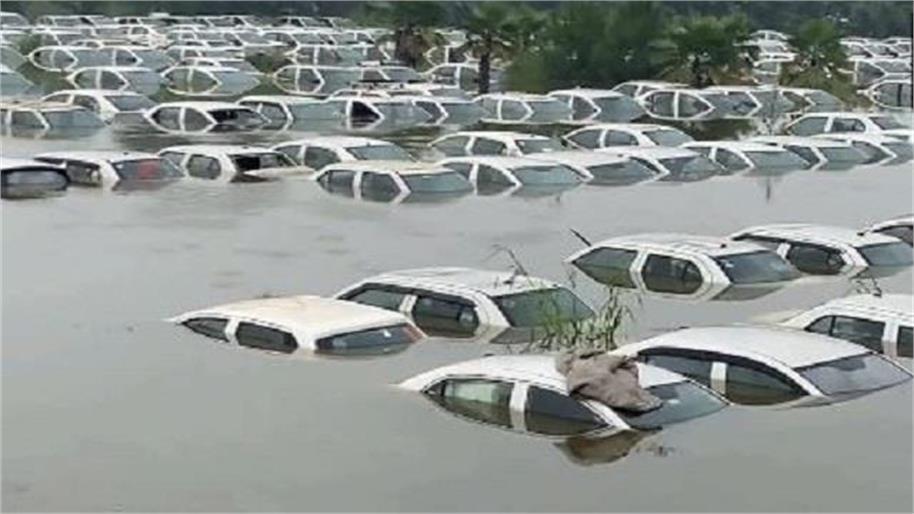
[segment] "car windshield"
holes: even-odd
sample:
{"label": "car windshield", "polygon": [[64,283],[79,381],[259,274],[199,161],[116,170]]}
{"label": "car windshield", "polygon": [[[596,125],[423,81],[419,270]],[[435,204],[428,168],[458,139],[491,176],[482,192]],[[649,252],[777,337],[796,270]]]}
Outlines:
{"label": "car windshield", "polygon": [[900,129],[906,128],[904,125],[893,118],[888,116],[874,116],[869,119],[883,130]]}
{"label": "car windshield", "polygon": [[447,114],[447,121],[458,121],[464,124],[469,124],[477,121],[485,115],[485,110],[476,104],[469,102],[461,103],[443,103],[439,104]]}
{"label": "car windshield", "polygon": [[250,129],[257,128],[265,123],[264,119],[255,112],[245,109],[221,109],[209,111],[209,114],[218,122],[217,129],[223,130],[232,128],[237,129]]}
{"label": "car windshield", "polygon": [[570,108],[565,104],[557,100],[545,100],[541,101],[530,101],[526,104],[534,111],[526,121],[533,122],[548,122],[570,120],[572,112]]}
{"label": "car windshield", "polygon": [[173,164],[169,160],[158,158],[149,158],[126,161],[111,163],[120,180],[127,181],[160,180],[176,179],[183,176],[182,172]]}
{"label": "car windshield", "polygon": [[338,353],[346,353],[355,351],[401,347],[417,341],[423,337],[421,333],[413,327],[407,324],[400,324],[390,326],[340,334],[318,339],[315,344],[317,352]]}
{"label": "car windshield", "polygon": [[628,184],[653,177],[656,174],[651,169],[640,162],[635,160],[627,160],[625,161],[616,163],[595,165],[587,168],[589,172],[593,175],[593,182],[604,184],[611,184],[617,182],[621,184]]}
{"label": "car windshield", "polygon": [[699,177],[711,176],[722,172],[722,168],[711,160],[701,155],[688,156],[660,159],[659,162],[673,175],[689,175]]}
{"label": "car windshield", "polygon": [[377,103],[373,105],[388,121],[407,120],[414,120],[425,121],[430,119],[430,115],[423,110],[410,104],[402,103]]}
{"label": "car windshield", "polygon": [[624,421],[634,428],[646,430],[656,429],[668,425],[708,415],[718,411],[727,406],[725,401],[703,388],[691,382],[684,381],[676,383],[659,385],[647,388],[649,392],[664,401],[660,408],[644,413],[634,413],[617,409],[616,411]]}
{"label": "car windshield", "polygon": [[315,102],[313,103],[291,104],[287,105],[295,120],[306,120],[317,119],[321,120],[336,119],[340,119],[342,115],[341,105],[321,102]]}
{"label": "car windshield", "polygon": [[901,161],[911,160],[912,156],[914,156],[914,148],[911,143],[901,142],[890,142],[883,145],[895,154],[897,159]]}
{"label": "car windshield", "polygon": [[412,156],[404,149],[394,144],[375,144],[356,147],[348,147],[346,150],[356,157],[359,160],[414,160]]}
{"label": "car windshield", "polygon": [[521,183],[526,186],[553,185],[570,185],[577,184],[580,180],[577,174],[569,167],[562,165],[555,165],[543,164],[545,165],[527,166],[523,166],[510,169]]}
{"label": "car windshield", "polygon": [[148,109],[155,106],[157,104],[147,97],[140,95],[117,95],[105,97],[121,112],[128,111],[140,111]]}
{"label": "car windshield", "polygon": [[820,149],[822,153],[830,163],[846,163],[857,164],[865,162],[867,160],[867,156],[862,152],[850,146],[845,147],[824,147]]}
{"label": "car windshield", "polygon": [[559,151],[564,150],[562,146],[557,140],[550,138],[534,138],[530,139],[517,139],[516,143],[522,154],[529,154],[543,152]]}
{"label": "car windshield", "polygon": [[77,110],[57,111],[47,111],[42,113],[52,129],[87,128],[98,128],[105,125],[98,116],[91,112],[84,109],[75,109]]}
{"label": "car windshield", "polygon": [[230,158],[240,172],[252,171],[267,168],[281,168],[294,166],[294,163],[285,155],[278,152],[264,152],[262,153],[240,154],[231,154]]}
{"label": "car windshield", "polygon": [[892,386],[911,379],[910,375],[880,356],[873,354],[862,354],[796,369],[802,376],[811,382],[825,394],[830,395],[871,391]]}
{"label": "car windshield", "polygon": [[581,320],[590,318],[594,315],[593,311],[568,289],[561,287],[542,289],[493,297],[494,302],[512,327],[533,327],[558,322],[565,322]]}
{"label": "car windshield", "polygon": [[783,151],[747,151],[745,154],[756,168],[764,170],[767,169],[804,169],[808,167],[809,163],[796,154],[787,150]]}
{"label": "car windshield", "polygon": [[644,111],[637,102],[626,96],[619,97],[605,97],[593,98],[592,100],[601,110],[601,118],[616,120],[628,120],[636,118],[641,115]]}
{"label": "car windshield", "polygon": [[672,147],[679,146],[682,144],[694,141],[692,137],[678,130],[670,129],[660,129],[646,132],[645,136],[659,146],[668,146]]}
{"label": "car windshield", "polygon": [[126,80],[133,84],[157,84],[161,82],[161,76],[151,71],[125,71],[120,72]]}
{"label": "car windshield", "polygon": [[858,247],[858,250],[870,266],[908,266],[912,265],[912,250],[910,246],[903,242],[898,242],[882,243]]}
{"label": "car windshield", "polygon": [[733,284],[747,284],[788,281],[796,278],[800,273],[776,253],[769,251],[756,251],[758,252],[736,254],[714,257],[714,259]]}
{"label": "car windshield", "polygon": [[440,193],[467,192],[472,190],[472,185],[464,176],[455,171],[450,171],[441,173],[415,174],[403,175],[403,179],[412,193]]}

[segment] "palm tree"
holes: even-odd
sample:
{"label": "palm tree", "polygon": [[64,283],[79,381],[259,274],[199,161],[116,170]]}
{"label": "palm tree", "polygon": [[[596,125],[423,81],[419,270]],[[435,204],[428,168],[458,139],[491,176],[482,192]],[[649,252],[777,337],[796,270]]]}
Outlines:
{"label": "palm tree", "polygon": [[394,43],[394,58],[413,68],[418,68],[423,61],[425,52],[432,47],[443,42],[443,37],[435,31],[433,27],[439,24],[443,18],[444,10],[440,3],[421,1],[397,1],[393,2],[371,2],[363,6],[362,17],[366,19],[381,20],[394,28],[392,39]]}
{"label": "palm tree", "polygon": [[860,101],[850,75],[845,71],[848,66],[847,56],[840,43],[841,33],[834,23],[826,19],[815,19],[804,23],[790,42],[796,50],[797,56],[793,62],[782,66],[781,83],[791,86],[815,88],[827,91],[850,104],[854,104]]}
{"label": "palm tree", "polygon": [[497,2],[480,2],[465,16],[463,26],[467,33],[467,49],[478,57],[478,94],[485,94],[489,92],[491,77],[492,62],[494,58],[510,56],[512,48],[512,42],[506,35],[517,32],[512,25],[513,20],[511,11],[512,7],[509,3]]}
{"label": "palm tree", "polygon": [[740,54],[739,44],[748,36],[748,26],[745,18],[731,16],[720,18],[708,16],[691,18],[675,26],[668,32],[669,48],[668,66],[665,75],[671,78],[686,77],[688,83],[694,87],[704,87],[715,83],[725,77],[732,78],[739,75],[746,65]]}

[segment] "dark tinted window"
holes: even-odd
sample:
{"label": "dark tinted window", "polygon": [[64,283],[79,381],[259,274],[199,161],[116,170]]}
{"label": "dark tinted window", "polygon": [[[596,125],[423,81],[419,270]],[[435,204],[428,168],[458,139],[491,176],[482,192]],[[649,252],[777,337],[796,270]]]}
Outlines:
{"label": "dark tinted window", "polygon": [[205,129],[211,124],[208,118],[198,111],[194,109],[185,109],[184,119],[185,129],[189,131],[200,131]]}
{"label": "dark tinted window", "polygon": [[385,327],[375,328],[331,336],[317,340],[315,346],[319,352],[342,353],[382,348],[402,347],[420,339],[422,335],[413,327],[406,324],[401,324]]}
{"label": "dark tinted window", "polygon": [[506,153],[507,148],[505,144],[498,141],[485,138],[478,138],[472,143],[471,152],[474,155],[501,155]]}
{"label": "dark tinted window", "polygon": [[451,336],[472,336],[479,324],[478,318],[473,304],[455,299],[420,294],[417,298],[412,312],[414,321],[418,326],[432,335]]}
{"label": "dark tinted window", "polygon": [[604,137],[604,146],[634,146],[638,144],[635,136],[625,132],[616,130],[609,130]]}
{"label": "dark tinted window", "polygon": [[881,356],[868,353],[861,355],[857,355],[797,369],[798,372],[827,395],[862,392],[880,389],[910,380],[910,375],[889,362]]}
{"label": "dark tinted window", "polygon": [[769,251],[759,251],[750,253],[726,255],[727,256],[714,257],[714,261],[734,284],[744,284],[774,282],[790,280],[798,275],[795,269],[776,253]]}
{"label": "dark tinted window", "polygon": [[194,154],[189,160],[186,166],[186,170],[189,176],[205,179],[214,179],[218,178],[221,172],[219,163],[216,159]]}
{"label": "dark tinted window", "polygon": [[777,371],[749,361],[743,362],[734,362],[727,358],[723,358],[727,361],[726,376],[726,394],[727,398],[737,403],[746,404],[774,404],[789,401],[805,395],[805,393],[786,377]]}
{"label": "dark tinted window", "polygon": [[800,243],[792,243],[787,253],[786,258],[790,262],[799,270],[806,273],[829,275],[839,273],[845,264],[844,260],[839,251],[825,247]]}
{"label": "dark tinted window", "polygon": [[897,242],[867,245],[869,246],[858,247],[858,250],[870,266],[910,266],[914,257],[910,246],[905,242]]}
{"label": "dark tinted window", "polygon": [[35,113],[28,111],[14,111],[11,116],[11,125],[17,128],[25,128],[30,129],[35,128],[39,129],[44,128],[44,125],[40,119]]}
{"label": "dark tinted window", "polygon": [[606,426],[595,414],[575,399],[555,392],[537,387],[532,386],[528,389],[525,413],[525,425],[528,430],[537,433],[549,435],[573,435],[591,431]]}
{"label": "dark tinted window", "polygon": [[811,164],[815,164],[821,161],[818,156],[810,149],[805,147],[797,146],[786,146],[785,148],[799,156],[807,162]]}
{"label": "dark tinted window", "polygon": [[824,132],[827,119],[824,117],[809,117],[798,122],[789,128],[788,132],[795,135],[806,136],[823,133]]}
{"label": "dark tinted window", "polygon": [[454,137],[446,138],[432,145],[433,147],[447,156],[463,156],[467,154],[465,147],[469,140],[469,138],[465,136],[456,136]]}
{"label": "dark tinted window", "polygon": [[806,326],[804,330],[810,332],[826,335],[830,335],[835,316],[825,316],[818,319]]}
{"label": "dark tinted window", "polygon": [[864,319],[845,316],[835,316],[829,334],[833,337],[853,342],[865,346],[874,351],[882,353],[883,349],[882,344],[882,340],[885,327],[885,323]]}
{"label": "dark tinted window", "polygon": [[904,241],[910,246],[914,241],[914,228],[909,225],[898,225],[900,226],[889,227],[877,230],[877,232],[898,238]]}
{"label": "dark tinted window", "polygon": [[174,107],[165,107],[155,112],[152,116],[152,119],[161,126],[170,130],[180,130],[180,108]]}
{"label": "dark tinted window", "polygon": [[480,194],[495,194],[513,186],[514,184],[506,175],[499,170],[490,166],[480,164],[478,167],[476,181]]}
{"label": "dark tinted window", "polygon": [[319,170],[327,165],[335,163],[340,161],[335,152],[328,149],[318,147],[308,146],[306,148],[303,161],[305,165],[315,170]]}
{"label": "dark tinted window", "polygon": [[399,187],[392,177],[387,175],[369,172],[365,172],[362,176],[360,187],[362,197],[366,199],[378,201],[390,201],[397,197],[401,191]]}
{"label": "dark tinted window", "polygon": [[473,165],[468,163],[453,162],[451,163],[444,164],[444,166],[455,171],[456,171],[469,180],[470,175]]}
{"label": "dark tinted window", "polygon": [[352,186],[355,174],[355,172],[347,170],[333,170],[323,175],[319,180],[320,185],[328,191],[334,193],[349,196],[353,196],[353,190]]}
{"label": "dark tinted window", "polygon": [[634,289],[635,285],[631,278],[629,268],[637,255],[637,251],[611,248],[598,248],[575,260],[573,264],[594,279],[605,284]]}
{"label": "dark tinted window", "polygon": [[583,130],[572,135],[567,139],[584,148],[597,148],[599,145],[600,130]]}
{"label": "dark tinted window", "polygon": [[344,299],[367,305],[371,305],[393,311],[397,311],[407,293],[388,289],[367,287],[346,295]]}
{"label": "dark tinted window", "polygon": [[645,285],[650,291],[680,294],[688,294],[696,291],[702,286],[702,276],[696,265],[689,261],[660,255],[650,254],[647,259],[642,269],[642,274]]}
{"label": "dark tinted window", "polygon": [[687,356],[675,355],[669,355],[662,349],[655,349],[642,354],[641,359],[648,364],[670,370],[692,379],[707,386],[710,386],[711,380],[711,371],[712,361]]}
{"label": "dark tinted window", "polygon": [[460,379],[454,378],[440,382],[426,391],[426,393],[451,412],[471,419],[504,427],[511,427],[510,412],[510,400],[513,384],[507,382],[493,381],[481,379]]}
{"label": "dark tinted window", "polygon": [[184,326],[196,333],[212,338],[227,341],[228,339],[225,334],[225,328],[228,322],[226,319],[207,317],[189,319],[184,322]]}
{"label": "dark tinted window", "polygon": [[897,340],[897,357],[905,357],[909,358],[914,357],[914,345],[911,344],[914,342],[914,328],[907,326],[900,326],[898,331]]}
{"label": "dark tinted window", "polygon": [[236,337],[240,345],[248,347],[285,353],[292,353],[299,347],[294,337],[291,333],[276,329],[245,322],[240,322],[236,331]]}

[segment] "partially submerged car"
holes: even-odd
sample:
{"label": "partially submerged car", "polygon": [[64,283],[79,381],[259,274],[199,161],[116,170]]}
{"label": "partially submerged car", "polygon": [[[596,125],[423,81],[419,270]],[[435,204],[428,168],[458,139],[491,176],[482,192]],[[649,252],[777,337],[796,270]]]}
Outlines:
{"label": "partially submerged car", "polygon": [[744,86],[711,86],[704,90],[724,93],[731,104],[732,116],[748,118],[752,117],[775,118],[790,112],[795,108],[793,103],[780,93],[778,89],[774,87]]}
{"label": "partially submerged car", "polygon": [[704,90],[699,90],[683,88],[672,88],[668,89],[658,89],[642,95],[635,98],[650,116],[658,119],[684,121],[704,121],[718,119],[730,116],[734,113],[733,106],[726,93]]}
{"label": "partially submerged car", "polygon": [[791,151],[809,163],[810,169],[825,170],[845,170],[864,163],[868,158],[866,154],[846,142],[816,137],[782,136],[756,136],[747,141],[779,147]]}
{"label": "partially submerged car", "polygon": [[22,96],[27,94],[35,85],[19,73],[11,69],[4,65],[0,65],[0,95],[6,99]]}
{"label": "partially submerged car", "polygon": [[630,97],[620,92],[602,89],[582,88],[576,88],[551,91],[548,95],[563,102],[572,109],[572,120],[578,122],[629,122],[644,115],[645,111],[641,105]]}
{"label": "partially submerged car", "polygon": [[725,170],[719,165],[698,152],[684,148],[654,146],[654,147],[635,146],[601,147],[597,151],[624,156],[636,161],[653,171],[659,181],[670,182],[690,182],[704,180],[714,176],[726,174]]}
{"label": "partially submerged car", "polygon": [[481,120],[485,122],[499,124],[545,124],[571,122],[572,116],[572,109],[559,100],[550,96],[522,93],[492,93],[478,96],[474,101],[488,113]]}
{"label": "partially submerged car", "polygon": [[189,177],[224,182],[259,182],[304,173],[304,169],[298,166],[284,154],[266,148],[243,145],[221,144],[211,145],[190,145],[166,147],[158,152],[159,156],[185,171]]}
{"label": "partially submerged car", "polygon": [[661,146],[676,147],[694,141],[692,137],[679,129],[665,125],[636,123],[606,123],[590,125],[571,131],[562,138],[566,143],[574,147],[586,149],[594,149],[617,146]]}
{"label": "partially submerged car", "polygon": [[914,97],[914,92],[912,92],[912,82],[910,78],[905,79],[885,79],[874,83],[868,88],[860,92],[878,106],[889,109],[909,110],[912,109],[912,97]]}
{"label": "partially submerged car", "polygon": [[67,76],[67,81],[76,87],[84,89],[127,90],[148,96],[156,94],[164,82],[162,76],[152,70],[146,68],[125,66],[99,66],[97,67],[88,67],[79,69]]}
{"label": "partially submerged car", "polygon": [[912,66],[909,58],[876,58],[874,59],[865,58],[861,59],[856,59],[851,61],[851,74],[854,84],[859,87],[864,88],[882,80],[893,79],[911,80]]}
{"label": "partially submerged car", "polygon": [[42,98],[42,102],[55,102],[80,106],[90,110],[107,123],[111,123],[119,113],[139,113],[156,106],[155,102],[143,95],[129,91],[93,89],[75,89],[73,90],[61,90]]}
{"label": "partially submerged car", "polygon": [[392,271],[364,279],[340,291],[335,297],[404,313],[428,334],[447,337],[472,338],[478,341],[491,341],[507,329],[528,329],[554,323],[579,321],[591,318],[594,314],[593,310],[568,288],[548,280],[515,273],[455,267],[430,268]]}
{"label": "partially submerged car", "polygon": [[569,150],[571,151],[547,152],[531,155],[532,158],[563,165],[573,169],[584,181],[594,185],[607,185],[616,186],[629,185],[656,178],[654,171],[643,164],[626,156],[583,150]]}
{"label": "partially submerged car", "polygon": [[649,365],[637,364],[639,386],[663,401],[661,408],[645,413],[639,413],[613,408],[599,401],[577,396],[568,391],[566,378],[556,370],[553,355],[498,355],[452,364],[428,371],[403,381],[398,387],[421,393],[441,407],[469,420],[541,436],[588,436],[594,440],[630,431],[651,430],[711,414],[728,405],[718,394],[680,375]]}
{"label": "partially submerged car", "polygon": [[323,96],[331,94],[337,90],[348,87],[359,79],[359,73],[357,69],[352,67],[297,65],[288,65],[277,70],[272,76],[273,83],[281,90],[287,93],[314,96]]}
{"label": "partially submerged car", "polygon": [[867,157],[863,164],[881,164],[890,165],[904,163],[910,161],[914,158],[914,146],[909,142],[878,133],[833,133],[814,136],[844,142],[863,152]]}
{"label": "partially submerged car", "polygon": [[908,214],[879,222],[872,225],[867,230],[872,232],[895,237],[905,242],[910,246],[914,243],[914,218],[914,214]]}
{"label": "partially submerged car", "polygon": [[638,357],[643,362],[679,373],[711,388],[735,403],[748,405],[795,404],[810,404],[848,399],[900,384],[911,380],[911,373],[890,360],[862,346],[820,335],[773,327],[730,326],[691,328],[674,331],[639,342],[624,345],[611,353]]}
{"label": "partially submerged car", "polygon": [[338,125],[343,115],[340,106],[313,98],[290,95],[250,95],[237,100],[238,104],[252,109],[268,119],[269,123],[263,128],[284,130],[299,128],[310,128],[313,123],[322,124]]}
{"label": "partially submerged car", "polygon": [[244,72],[234,68],[206,66],[173,66],[162,73],[165,83],[165,87],[173,94],[180,96],[226,97],[240,95],[258,86],[260,82],[257,76]]}
{"label": "partially submerged car", "polygon": [[703,141],[684,144],[682,147],[698,152],[720,165],[729,173],[736,173],[752,171],[763,173],[774,173],[806,169],[810,167],[810,163],[798,155],[786,149],[777,146],[748,141],[727,141]]}
{"label": "partially submerged car", "polygon": [[565,165],[547,162],[531,157],[489,156],[470,156],[443,159],[440,164],[457,171],[469,180],[474,186],[478,194],[485,195],[509,194],[513,192],[523,192],[534,195],[539,194],[551,194],[573,188],[583,183],[583,179],[571,168]]}
{"label": "partially submerged car", "polygon": [[173,133],[194,133],[252,131],[263,127],[269,122],[266,118],[249,108],[236,104],[226,102],[206,101],[165,102],[143,113],[144,119],[155,128],[164,132]]}
{"label": "partially submerged car", "polygon": [[[436,65],[424,72],[424,76],[435,83],[444,84],[469,91],[477,91],[480,83],[478,64],[465,62],[460,63],[456,62],[449,62]],[[501,87],[500,83],[503,70],[493,67],[491,71],[490,80],[490,91],[498,91]]]}
{"label": "partially submerged car", "polygon": [[848,274],[872,276],[882,276],[889,275],[912,265],[912,248],[906,243],[890,236],[841,227],[795,223],[757,226],[741,230],[729,236],[732,240],[753,242],[775,251],[802,272],[817,275],[829,275]]}
{"label": "partially submerged car", "polygon": [[594,244],[569,256],[566,261],[600,283],[612,286],[638,290],[657,296],[677,299],[714,300],[742,300],[753,299],[771,293],[799,276],[798,272],[778,254],[757,244],[729,241],[725,239],[684,234],[641,234],[611,238]]}
{"label": "partially submerged car", "polygon": [[451,199],[471,193],[473,188],[464,176],[453,170],[441,165],[411,161],[379,160],[359,160],[326,165],[314,176],[314,180],[328,192],[361,200],[397,203],[404,201],[434,201]]}
{"label": "partially submerged car", "polygon": [[474,124],[482,119],[485,115],[485,110],[472,101],[459,97],[453,97],[424,95],[416,96],[402,97],[424,111],[431,117],[426,123],[434,125],[448,125],[465,126]]}
{"label": "partially submerged car", "polygon": [[686,87],[686,84],[665,81],[645,80],[636,80],[623,82],[613,87],[612,90],[626,95],[636,99],[641,96],[653,91],[663,89],[668,89]]}
{"label": "partially submerged car", "polygon": [[68,188],[70,181],[64,168],[54,165],[38,161],[0,156],[0,196],[4,199],[14,199],[33,198],[51,196],[62,194]]}
{"label": "partially submerged car", "polygon": [[151,153],[123,151],[85,150],[84,151],[74,150],[42,153],[35,156],[35,160],[64,168],[72,184],[78,186],[99,187],[110,190],[154,189],[183,178],[184,174],[171,163]]}
{"label": "partially submerged car", "polygon": [[97,66],[109,66],[115,64],[115,50],[111,48],[90,48],[74,46],[46,46],[36,48],[27,55],[29,61],[38,69],[49,72],[67,72],[86,67]]}
{"label": "partially submerged car", "polygon": [[795,114],[815,112],[831,112],[843,109],[845,105],[842,101],[833,95],[825,91],[819,89],[790,87],[784,88],[779,87],[778,92],[794,105],[793,110],[787,114]]}
{"label": "partially submerged car", "polygon": [[344,355],[379,354],[400,351],[423,338],[424,334],[401,314],[355,303],[313,296],[294,296],[281,298],[267,298],[237,302],[184,313],[168,320],[201,335],[220,342],[278,354],[301,354],[307,352]]}
{"label": "partially submerged car", "polygon": [[910,130],[890,115],[877,113],[839,112],[817,112],[802,116],[785,127],[785,133],[798,136],[808,136],[826,133],[844,133],[848,132],[871,133],[883,133],[887,131]]}
{"label": "partially submerged car", "polygon": [[273,146],[273,150],[283,153],[296,162],[305,166],[314,171],[318,171],[328,165],[343,162],[371,160],[415,161],[405,149],[393,143],[379,139],[347,136],[318,136],[297,140],[287,141]]}
{"label": "partially submerged car", "polygon": [[104,122],[94,113],[80,106],[61,103],[39,102],[16,103],[0,104],[0,129],[13,135],[42,134],[54,133],[61,134],[81,134],[94,132],[104,127]]}
{"label": "partially submerged car", "polygon": [[448,134],[438,138],[428,143],[428,147],[446,157],[495,155],[512,156],[520,156],[538,153],[564,150],[560,142],[556,139],[541,135],[507,131],[464,131]]}
{"label": "partially submerged car", "polygon": [[394,97],[387,98],[369,97],[339,97],[326,100],[327,103],[340,109],[348,123],[355,127],[374,127],[382,124],[395,127],[409,127],[421,124],[428,121],[431,117],[426,112],[405,99]]}
{"label": "partially submerged car", "polygon": [[789,318],[781,324],[785,326],[796,328],[845,340],[864,346],[878,353],[882,353],[891,357],[913,358],[914,354],[912,347],[912,334],[914,334],[914,296],[907,294],[880,294],[855,295],[830,301]]}

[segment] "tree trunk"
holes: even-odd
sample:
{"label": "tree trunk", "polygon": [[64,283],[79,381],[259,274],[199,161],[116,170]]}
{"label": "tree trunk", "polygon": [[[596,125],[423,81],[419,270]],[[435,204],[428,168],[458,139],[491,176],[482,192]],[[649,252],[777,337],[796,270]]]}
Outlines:
{"label": "tree trunk", "polygon": [[484,35],[483,42],[483,49],[479,59],[478,80],[478,95],[486,94],[489,92],[491,71],[491,57],[493,44],[491,35],[487,33]]}

